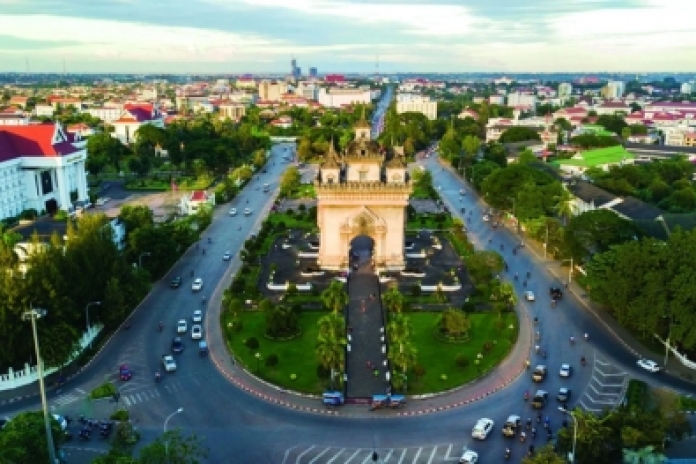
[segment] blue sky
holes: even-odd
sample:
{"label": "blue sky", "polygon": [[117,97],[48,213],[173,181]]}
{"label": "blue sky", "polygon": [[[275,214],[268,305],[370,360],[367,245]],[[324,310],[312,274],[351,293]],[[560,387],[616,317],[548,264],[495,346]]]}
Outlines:
{"label": "blue sky", "polygon": [[0,71],[25,71],[28,60],[30,72],[62,71],[64,59],[68,72],[287,72],[291,56],[296,57],[304,72],[310,66],[317,66],[320,72],[373,72],[378,55],[381,71],[447,72],[602,71],[648,72],[653,71],[695,71],[696,58],[696,0],[302,0],[0,0]]}

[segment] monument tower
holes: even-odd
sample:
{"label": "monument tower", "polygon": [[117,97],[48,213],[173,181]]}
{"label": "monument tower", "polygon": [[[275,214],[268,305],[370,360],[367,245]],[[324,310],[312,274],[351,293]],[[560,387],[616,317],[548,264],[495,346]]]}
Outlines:
{"label": "monument tower", "polygon": [[337,153],[332,139],[325,161],[321,166],[315,185],[318,202],[317,221],[320,232],[319,266],[325,269],[340,270],[348,269],[350,244],[353,238],[362,235],[371,237],[374,243],[373,258],[376,269],[399,270],[405,267],[404,248],[405,211],[412,188],[408,178],[403,149],[397,147],[389,154],[370,138],[371,128],[364,115],[355,127],[355,139],[349,143],[343,153]]}

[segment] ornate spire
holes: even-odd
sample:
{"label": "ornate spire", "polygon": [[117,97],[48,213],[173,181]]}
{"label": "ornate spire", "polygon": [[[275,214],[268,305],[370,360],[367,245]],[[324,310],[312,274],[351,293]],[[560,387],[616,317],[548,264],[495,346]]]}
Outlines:
{"label": "ornate spire", "polygon": [[370,125],[366,119],[365,112],[365,107],[363,104],[362,110],[362,114],[361,118],[357,123],[355,127],[358,128],[370,128]]}
{"label": "ornate spire", "polygon": [[337,161],[338,156],[335,150],[333,136],[332,136],[330,141],[328,150],[326,154],[325,159],[321,166],[323,168],[339,168],[338,159]]}

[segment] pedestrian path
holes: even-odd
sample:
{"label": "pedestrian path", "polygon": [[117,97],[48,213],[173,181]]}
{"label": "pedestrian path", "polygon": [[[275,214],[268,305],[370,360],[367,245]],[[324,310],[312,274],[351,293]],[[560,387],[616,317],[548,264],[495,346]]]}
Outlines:
{"label": "pedestrian path", "polygon": [[330,447],[319,445],[296,446],[286,451],[282,464],[373,464],[373,453],[377,454],[378,462],[388,464],[429,464],[449,462],[458,462],[461,456],[463,445],[447,443],[443,444],[404,448],[354,448]]}
{"label": "pedestrian path", "polygon": [[347,325],[349,329],[349,344],[350,348],[347,354],[347,398],[368,398],[376,394],[386,394],[389,383],[386,376],[387,371],[386,356],[383,351],[384,332],[379,280],[374,273],[371,261],[371,246],[355,239],[352,259],[353,267],[348,283],[349,302],[347,317]]}

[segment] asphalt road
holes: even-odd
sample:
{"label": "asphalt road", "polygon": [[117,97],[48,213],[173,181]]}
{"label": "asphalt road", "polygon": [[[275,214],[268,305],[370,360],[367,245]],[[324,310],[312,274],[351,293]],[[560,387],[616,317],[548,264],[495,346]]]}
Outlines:
{"label": "asphalt road", "polygon": [[[132,319],[132,329],[119,333],[88,369],[70,384],[59,397],[52,393],[48,401],[55,412],[78,415],[84,412],[84,395],[107,378],[115,379],[118,365],[126,362],[134,371],[133,380],[122,384],[121,401],[132,411],[146,440],[160,434],[166,417],[181,406],[185,409],[168,423],[170,428],[180,427],[204,437],[211,451],[209,462],[261,463],[323,463],[370,462],[373,448],[385,462],[419,463],[456,462],[464,445],[479,452],[482,462],[501,462],[505,446],[513,448],[513,462],[519,462],[530,443],[503,439],[499,430],[509,414],[518,414],[524,419],[533,415],[531,407],[522,400],[525,390],[533,393],[537,386],[526,375],[494,396],[459,409],[419,417],[389,418],[378,412],[370,419],[320,416],[297,412],[266,403],[237,389],[221,376],[207,358],[198,357],[196,342],[186,336],[184,353],[177,356],[178,372],[164,375],[160,385],[153,382],[161,354],[169,352],[177,320],[190,318],[193,310],[202,308],[201,295],[209,297],[229,265],[221,258],[225,251],[238,252],[247,236],[256,229],[271,203],[271,196],[262,192],[262,185],[268,181],[275,190],[280,173],[288,166],[280,160],[286,152],[284,146],[276,146],[266,173],[250,184],[232,204],[216,210],[215,219],[200,243],[206,254],[194,246],[156,286]],[[462,206],[472,213],[469,228],[471,239],[480,246],[498,250],[502,242],[510,271],[504,278],[530,270],[532,275],[526,289],[518,282],[515,289],[520,293],[527,289],[535,292],[537,299],[534,303],[521,301],[520,306],[540,319],[541,347],[549,352],[547,359],[542,360],[531,354],[532,364],[542,362],[548,366],[549,376],[540,386],[549,392],[549,405],[542,411],[550,417],[552,430],[557,430],[564,416],[558,411],[555,396],[560,385],[574,389],[570,407],[581,401],[584,407],[600,408],[612,400],[628,375],[648,380],[661,380],[635,367],[635,358],[611,337],[588,311],[569,294],[553,309],[549,304],[548,288],[558,281],[524,248],[515,257],[509,252],[518,239],[505,229],[492,230],[482,219],[482,206],[470,191],[460,201],[461,180],[445,169],[441,169],[434,156],[423,161],[430,170],[445,202],[456,215]],[[471,439],[471,429],[480,416],[495,420],[495,428],[485,443]],[[38,401],[33,399],[4,408],[3,415],[38,406]],[[576,371],[568,381],[559,378],[558,369],[563,361],[572,364]],[[204,288],[199,294],[191,291],[191,270],[204,280]],[[184,281],[180,289],[169,289],[169,280],[180,275]],[[674,379],[660,379],[676,387],[688,387],[684,383]],[[588,357],[588,366],[583,368],[578,364],[581,355]],[[246,206],[253,210],[253,216],[244,217],[241,213]],[[230,206],[238,209],[237,217],[228,217]],[[547,440],[539,434],[534,442],[538,446]],[[166,329],[160,334],[156,326],[161,319]],[[589,344],[581,339],[586,331],[592,336]],[[106,448],[103,442],[93,441],[89,446]],[[572,334],[578,341],[573,347],[568,342]]]}

